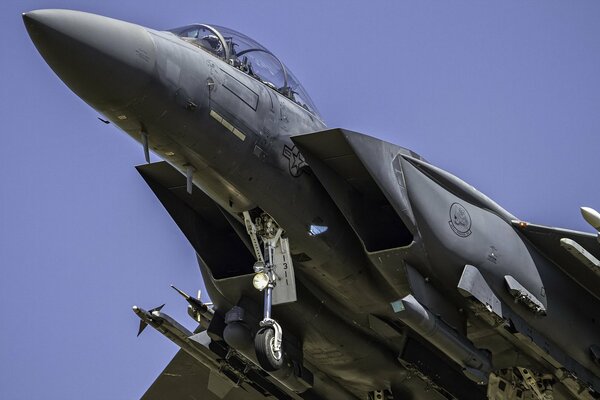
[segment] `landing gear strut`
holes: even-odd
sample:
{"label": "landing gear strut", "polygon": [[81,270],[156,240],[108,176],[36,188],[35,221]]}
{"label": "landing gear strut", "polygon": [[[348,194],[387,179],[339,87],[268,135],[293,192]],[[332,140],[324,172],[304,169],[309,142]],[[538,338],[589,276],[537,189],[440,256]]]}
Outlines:
{"label": "landing gear strut", "polygon": [[[283,231],[267,213],[263,214],[253,222],[248,212],[243,212],[244,220],[257,260],[254,266],[253,286],[258,290],[264,292],[264,315],[259,324],[261,328],[255,336],[255,349],[257,358],[262,368],[267,371],[274,371],[282,368],[284,360],[282,346],[283,331],[281,327],[271,316],[272,305],[296,300],[295,283],[289,247],[287,238],[282,237]],[[273,293],[277,285],[278,293]],[[261,249],[259,238],[263,248]]]}

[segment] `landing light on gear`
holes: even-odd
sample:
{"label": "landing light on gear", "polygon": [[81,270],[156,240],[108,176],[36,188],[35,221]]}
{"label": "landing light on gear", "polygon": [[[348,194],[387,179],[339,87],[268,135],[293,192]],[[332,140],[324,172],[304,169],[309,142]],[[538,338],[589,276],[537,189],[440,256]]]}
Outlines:
{"label": "landing light on gear", "polygon": [[253,284],[254,288],[260,291],[262,291],[267,287],[269,283],[269,279],[268,275],[264,272],[259,272],[254,275],[253,280]]}
{"label": "landing light on gear", "polygon": [[[288,239],[282,237],[283,231],[269,215],[263,213],[254,224],[248,212],[243,212],[244,221],[254,249],[257,260],[254,266],[253,286],[258,290],[264,292],[264,319],[258,324],[262,327],[255,336],[255,349],[257,358],[261,367],[267,371],[274,371],[280,369],[283,365],[284,359],[282,347],[282,328],[271,316],[272,305],[296,301],[295,281],[289,248]],[[261,241],[263,249],[259,248]],[[277,292],[274,291],[277,286]]]}

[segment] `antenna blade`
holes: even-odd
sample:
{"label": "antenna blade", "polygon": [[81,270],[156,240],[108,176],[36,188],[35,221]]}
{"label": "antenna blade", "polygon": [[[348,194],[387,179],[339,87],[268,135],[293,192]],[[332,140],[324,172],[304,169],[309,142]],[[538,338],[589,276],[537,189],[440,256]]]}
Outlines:
{"label": "antenna blade", "polygon": [[193,186],[193,174],[195,169],[192,165],[188,165],[186,168],[186,187],[188,194],[192,194]]}
{"label": "antenna blade", "polygon": [[141,133],[141,137],[144,153],[145,161],[148,163],[150,163],[149,147],[148,138],[148,133],[147,133],[143,131]]}

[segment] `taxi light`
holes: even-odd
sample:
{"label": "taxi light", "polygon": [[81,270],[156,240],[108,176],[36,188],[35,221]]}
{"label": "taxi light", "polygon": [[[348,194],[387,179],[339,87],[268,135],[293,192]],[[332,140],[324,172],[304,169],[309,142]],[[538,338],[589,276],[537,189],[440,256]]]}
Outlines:
{"label": "taxi light", "polygon": [[262,272],[259,272],[254,275],[253,280],[253,287],[260,291],[264,290],[268,285],[269,283],[269,278],[266,273]]}

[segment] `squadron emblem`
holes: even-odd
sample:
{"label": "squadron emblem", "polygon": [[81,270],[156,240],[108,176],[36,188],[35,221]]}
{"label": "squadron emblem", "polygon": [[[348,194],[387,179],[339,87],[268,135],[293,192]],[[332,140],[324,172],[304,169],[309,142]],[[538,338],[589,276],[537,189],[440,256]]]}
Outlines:
{"label": "squadron emblem", "polygon": [[458,203],[453,203],[450,208],[449,213],[450,219],[448,223],[451,228],[458,236],[463,237],[468,237],[471,233],[471,218],[468,212],[465,207]]}

